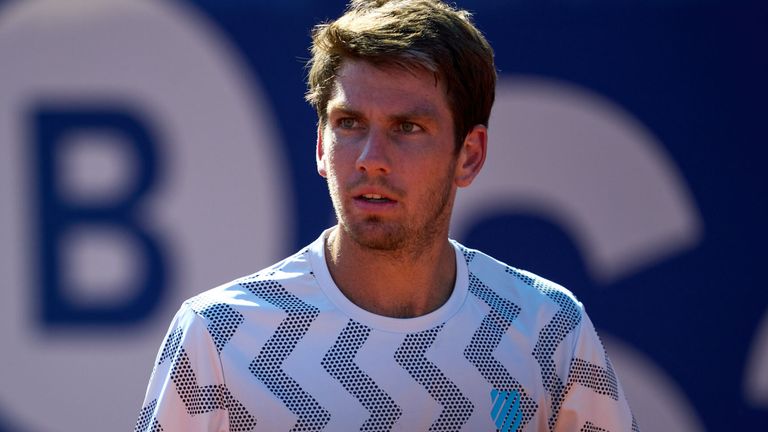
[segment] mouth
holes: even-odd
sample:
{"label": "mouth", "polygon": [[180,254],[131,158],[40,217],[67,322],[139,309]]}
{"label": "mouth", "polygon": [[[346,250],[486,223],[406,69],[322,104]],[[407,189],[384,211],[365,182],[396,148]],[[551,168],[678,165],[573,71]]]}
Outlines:
{"label": "mouth", "polygon": [[356,199],[371,203],[390,203],[394,202],[393,200],[378,194],[369,193],[367,194],[357,195]]}

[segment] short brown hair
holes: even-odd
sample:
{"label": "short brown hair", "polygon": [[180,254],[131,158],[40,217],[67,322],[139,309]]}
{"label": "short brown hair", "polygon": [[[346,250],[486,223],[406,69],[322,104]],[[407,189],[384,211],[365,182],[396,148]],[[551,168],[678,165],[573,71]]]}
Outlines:
{"label": "short brown hair", "polygon": [[444,83],[453,120],[457,149],[461,146],[467,134],[477,124],[487,125],[494,99],[496,76],[492,48],[472,22],[470,13],[450,6],[438,0],[352,0],[343,15],[335,21],[316,25],[312,33],[312,57],[309,62],[308,87],[306,99],[317,111],[320,123],[325,125],[327,104],[332,96],[337,75],[344,58],[368,61],[376,65],[393,65],[409,68],[422,68],[432,72]]}

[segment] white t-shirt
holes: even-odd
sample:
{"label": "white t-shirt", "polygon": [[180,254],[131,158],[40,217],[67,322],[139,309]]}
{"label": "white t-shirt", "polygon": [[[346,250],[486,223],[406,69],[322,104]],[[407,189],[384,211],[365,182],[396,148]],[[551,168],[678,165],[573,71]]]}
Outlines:
{"label": "white t-shirt", "polygon": [[638,431],[637,427],[615,373],[584,309],[568,290],[532,274],[508,266],[480,252],[453,242],[457,263],[456,285],[448,301],[433,313],[403,320],[376,315],[359,308],[343,295],[332,280],[323,254],[326,232],[304,250],[264,270],[203,293],[185,302],[177,313],[157,357],[135,431],[495,431]]}

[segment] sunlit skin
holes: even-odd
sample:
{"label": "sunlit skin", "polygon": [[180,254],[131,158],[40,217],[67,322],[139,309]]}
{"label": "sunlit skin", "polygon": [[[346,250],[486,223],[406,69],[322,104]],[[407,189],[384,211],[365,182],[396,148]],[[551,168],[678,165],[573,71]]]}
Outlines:
{"label": "sunlit skin", "polygon": [[372,312],[391,317],[412,317],[431,312],[444,303],[451,294],[456,274],[454,251],[447,238],[450,216],[457,188],[468,186],[482,167],[486,152],[487,132],[484,126],[476,125],[465,138],[460,150],[456,152],[452,117],[442,83],[430,72],[422,69],[384,68],[361,61],[344,60],[338,76],[334,93],[327,106],[327,120],[318,130],[317,153],[318,173],[327,179],[330,193],[339,224],[330,234],[326,246],[329,269],[337,285],[351,301]]}

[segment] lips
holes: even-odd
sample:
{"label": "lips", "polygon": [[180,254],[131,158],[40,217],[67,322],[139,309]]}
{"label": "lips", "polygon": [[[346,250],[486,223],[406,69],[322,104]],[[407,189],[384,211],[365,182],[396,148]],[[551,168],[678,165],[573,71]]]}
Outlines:
{"label": "lips", "polygon": [[390,199],[379,194],[364,194],[356,197],[357,199],[361,199],[369,202],[376,203],[381,203],[392,202],[394,201]]}
{"label": "lips", "polygon": [[396,204],[396,201],[385,196],[378,194],[362,194],[354,196],[354,202],[357,203],[357,206],[364,209],[380,209],[390,207]]}
{"label": "lips", "polygon": [[350,194],[359,209],[367,211],[379,211],[392,208],[398,203],[397,194],[385,188],[373,186],[362,186],[364,187],[353,188]]}

